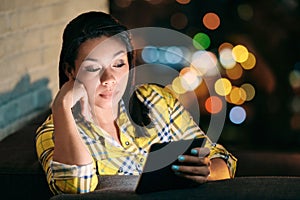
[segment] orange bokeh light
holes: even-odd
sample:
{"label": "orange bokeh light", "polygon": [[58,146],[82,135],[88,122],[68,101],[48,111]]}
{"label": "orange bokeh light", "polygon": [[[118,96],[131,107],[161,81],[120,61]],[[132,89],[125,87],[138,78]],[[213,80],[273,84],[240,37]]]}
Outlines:
{"label": "orange bokeh light", "polygon": [[210,96],[210,97],[206,99],[205,104],[205,108],[209,113],[214,114],[219,113],[222,109],[223,105],[221,99],[219,97],[215,96]]}
{"label": "orange bokeh light", "polygon": [[205,26],[207,28],[211,30],[214,30],[218,28],[220,24],[220,19],[218,15],[214,13],[211,12],[206,14],[205,15],[203,18],[203,23]]}

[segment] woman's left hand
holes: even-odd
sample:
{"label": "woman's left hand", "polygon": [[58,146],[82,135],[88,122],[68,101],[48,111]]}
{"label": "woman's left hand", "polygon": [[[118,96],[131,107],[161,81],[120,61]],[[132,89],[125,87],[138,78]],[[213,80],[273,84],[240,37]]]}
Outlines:
{"label": "woman's left hand", "polygon": [[203,183],[207,182],[211,171],[210,166],[211,166],[211,162],[210,158],[208,158],[210,151],[208,148],[195,148],[191,150],[191,154],[189,155],[181,155],[177,158],[180,164],[176,165],[172,165],[172,169],[176,175],[187,178],[199,183]]}

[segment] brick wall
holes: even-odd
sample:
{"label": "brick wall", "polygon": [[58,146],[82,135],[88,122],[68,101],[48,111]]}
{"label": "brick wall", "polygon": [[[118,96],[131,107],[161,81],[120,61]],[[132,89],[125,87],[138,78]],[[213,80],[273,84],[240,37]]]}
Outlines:
{"label": "brick wall", "polygon": [[58,61],[62,40],[61,40],[63,29],[70,20],[82,12],[90,10],[100,10],[108,12],[108,0],[89,0],[85,1],[81,0],[1,0],[0,7],[0,140],[11,134],[20,128],[42,111],[48,109],[53,97],[57,92],[58,86],[57,71]]}

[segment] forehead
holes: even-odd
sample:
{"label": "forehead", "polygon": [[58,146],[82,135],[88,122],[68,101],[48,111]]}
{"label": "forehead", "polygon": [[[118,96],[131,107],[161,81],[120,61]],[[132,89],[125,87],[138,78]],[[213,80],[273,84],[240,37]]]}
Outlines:
{"label": "forehead", "polygon": [[122,51],[126,52],[126,47],[124,43],[119,38],[115,37],[107,37],[103,36],[99,38],[97,38],[89,39],[80,45],[78,53],[77,60],[81,61],[81,62],[87,58],[101,59],[110,58],[117,52]]}

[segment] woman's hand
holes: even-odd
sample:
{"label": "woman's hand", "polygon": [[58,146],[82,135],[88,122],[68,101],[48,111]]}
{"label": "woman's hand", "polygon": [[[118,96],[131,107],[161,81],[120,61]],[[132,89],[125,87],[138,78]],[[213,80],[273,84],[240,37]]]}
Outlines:
{"label": "woman's hand", "polygon": [[69,79],[70,80],[63,85],[58,93],[55,98],[52,106],[52,110],[61,109],[61,108],[66,109],[70,109],[79,101],[80,101],[81,107],[81,112],[84,117],[88,120],[91,120],[92,116],[91,115],[91,109],[89,104],[88,97],[86,90],[84,86],[79,80]]}
{"label": "woman's hand", "polygon": [[211,171],[210,167],[211,165],[211,161],[208,157],[210,150],[207,148],[195,148],[191,150],[191,155],[180,155],[178,158],[180,165],[173,165],[172,168],[176,175],[187,178],[199,183],[204,183],[208,181]]}

